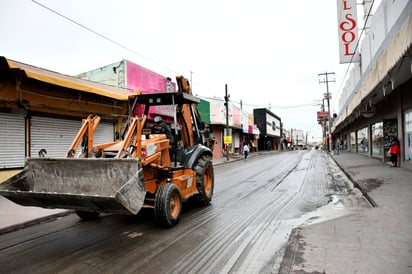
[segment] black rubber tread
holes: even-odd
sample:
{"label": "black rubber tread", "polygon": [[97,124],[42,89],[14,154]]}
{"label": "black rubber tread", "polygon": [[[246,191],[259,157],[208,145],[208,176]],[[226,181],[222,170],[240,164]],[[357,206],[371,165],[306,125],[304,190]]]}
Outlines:
{"label": "black rubber tread", "polygon": [[97,212],[86,211],[77,210],[75,211],[78,216],[82,219],[84,220],[88,220],[97,219],[100,214],[101,213]]}
{"label": "black rubber tread", "polygon": [[[155,220],[157,224],[163,227],[167,228],[176,225],[179,219],[182,207],[182,204],[180,192],[177,186],[170,183],[166,183],[161,186],[157,191],[155,197],[154,210]],[[177,193],[179,200],[179,207],[177,216],[172,216],[170,208],[171,196]]]}
{"label": "black rubber tread", "polygon": [[[212,160],[210,156],[204,155],[199,158],[194,167],[194,171],[196,172],[196,185],[199,192],[200,193],[194,196],[194,197],[197,204],[201,206],[205,206],[209,204],[212,199],[213,195],[214,187],[214,172]],[[206,192],[204,184],[204,178],[207,171],[208,170],[209,170],[211,174],[212,184],[210,191],[207,193]]]}

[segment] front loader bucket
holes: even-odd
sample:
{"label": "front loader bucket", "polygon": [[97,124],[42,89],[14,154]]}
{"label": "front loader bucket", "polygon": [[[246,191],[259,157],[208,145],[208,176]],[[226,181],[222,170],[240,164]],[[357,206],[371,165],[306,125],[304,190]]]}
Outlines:
{"label": "front loader bucket", "polygon": [[0,184],[0,195],[4,196],[17,204],[28,206],[36,206],[46,208],[60,208],[87,211],[126,214],[137,214],[143,205],[146,192],[143,177],[143,170],[139,159],[120,159],[106,158],[102,159],[92,158],[65,158],[61,159],[43,158],[28,158],[24,170]]}

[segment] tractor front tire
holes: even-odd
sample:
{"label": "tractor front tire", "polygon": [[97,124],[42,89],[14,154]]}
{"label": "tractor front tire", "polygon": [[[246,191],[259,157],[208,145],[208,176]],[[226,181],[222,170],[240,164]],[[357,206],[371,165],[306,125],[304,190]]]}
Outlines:
{"label": "tractor front tire", "polygon": [[155,197],[155,206],[154,210],[155,220],[158,225],[168,228],[174,226],[178,222],[182,208],[182,204],[180,192],[177,186],[170,183],[166,183],[161,186],[157,191]]}
{"label": "tractor front tire", "polygon": [[199,205],[204,206],[208,205],[212,199],[214,188],[214,174],[213,165],[211,157],[205,155],[200,157],[194,167],[194,171],[196,172],[196,183],[197,189],[199,193],[195,197],[196,201]]}

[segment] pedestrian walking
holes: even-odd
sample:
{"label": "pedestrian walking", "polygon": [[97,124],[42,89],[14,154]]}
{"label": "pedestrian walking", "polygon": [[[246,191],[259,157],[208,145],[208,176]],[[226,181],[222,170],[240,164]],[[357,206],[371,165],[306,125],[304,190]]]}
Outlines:
{"label": "pedestrian walking", "polygon": [[391,164],[392,162],[392,167],[396,167],[399,166],[399,159],[400,149],[398,140],[394,137],[391,137],[391,142],[389,150],[390,158]]}
{"label": "pedestrian walking", "polygon": [[249,153],[249,148],[247,143],[245,143],[243,147],[244,157],[244,158],[246,161]]}
{"label": "pedestrian walking", "polygon": [[337,155],[339,155],[341,148],[341,141],[339,137],[336,141],[336,147]]}

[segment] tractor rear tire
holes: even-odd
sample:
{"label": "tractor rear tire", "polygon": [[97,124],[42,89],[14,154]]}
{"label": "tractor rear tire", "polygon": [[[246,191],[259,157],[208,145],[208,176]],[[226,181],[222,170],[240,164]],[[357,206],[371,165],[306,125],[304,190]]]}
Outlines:
{"label": "tractor rear tire", "polygon": [[155,220],[158,225],[168,228],[174,226],[178,222],[182,208],[182,204],[180,192],[177,186],[170,183],[166,183],[161,186],[157,191],[155,197],[155,202],[154,206],[155,206],[154,210]]}
{"label": "tractor rear tire", "polygon": [[194,167],[194,171],[196,172],[196,183],[197,189],[199,193],[194,197],[197,203],[201,206],[205,206],[209,204],[212,199],[214,188],[214,173],[213,164],[210,156],[202,155],[198,160]]}
{"label": "tractor rear tire", "polygon": [[97,219],[100,214],[99,212],[95,212],[87,211],[76,210],[75,212],[81,219],[86,220],[90,220]]}

